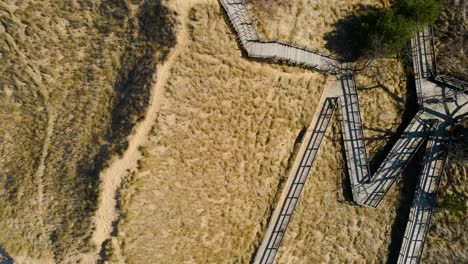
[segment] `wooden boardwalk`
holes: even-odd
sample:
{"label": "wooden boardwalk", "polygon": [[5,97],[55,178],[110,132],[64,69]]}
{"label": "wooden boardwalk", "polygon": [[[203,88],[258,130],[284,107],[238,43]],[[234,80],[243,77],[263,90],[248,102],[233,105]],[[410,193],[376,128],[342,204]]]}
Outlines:
{"label": "wooden boardwalk", "polygon": [[[449,77],[438,77],[433,44],[432,29],[425,28],[418,32],[412,41],[413,63],[415,77],[419,111],[387,155],[375,173],[371,175],[366,149],[358,96],[351,66],[340,64],[337,60],[306,49],[274,41],[267,41],[259,39],[256,29],[243,0],[220,0],[230,19],[239,37],[241,44],[249,57],[264,59],[273,59],[329,72],[337,76],[337,82],[322,94],[316,113],[310,125],[290,173],[277,206],[271,218],[267,230],[256,254],[254,263],[273,263],[305,184],[317,153],[335,109],[340,106],[342,130],[346,157],[346,162],[354,199],[357,204],[370,207],[378,206],[394,182],[429,136],[424,163],[424,168],[419,179],[415,197],[413,201],[400,253],[399,263],[419,263],[428,230],[443,167],[446,157],[449,138],[446,127],[468,112],[468,103],[464,97],[447,100],[448,88],[441,88],[434,81],[442,82],[449,86],[466,92],[466,83]],[[440,97],[443,104],[429,103]]]}
{"label": "wooden boardwalk", "polygon": [[353,78],[349,73],[338,77],[336,85],[323,95],[319,103],[318,109],[311,123],[310,127],[291,171],[277,207],[272,216],[266,233],[256,255],[254,263],[272,263],[281,243],[315,158],[336,105],[340,106],[342,129],[348,172],[350,178],[354,201],[361,206],[376,207],[380,202],[429,134],[434,122],[421,119],[420,114],[416,115],[405,131],[387,156],[375,174],[371,177],[366,151],[359,106],[359,102]]}
{"label": "wooden boardwalk", "polygon": [[259,39],[255,26],[251,17],[247,9],[243,0],[221,0],[220,2],[226,11],[229,18],[237,33],[237,35],[244,49],[247,49],[251,42],[259,41]]}
{"label": "wooden boardwalk", "polygon": [[[433,125],[426,148],[423,170],[419,178],[417,187],[410,211],[409,219],[406,227],[398,263],[412,263],[416,264],[420,262],[424,245],[430,226],[433,209],[436,203],[436,197],[447,154],[447,147],[450,142],[450,136],[446,130],[447,126],[453,125],[459,118],[468,112],[468,103],[465,96],[450,98],[454,100],[448,100],[447,95],[451,94],[455,95],[454,89],[464,91],[463,82],[449,76],[438,76],[434,52],[432,28],[424,28],[411,40],[413,55],[413,65],[418,92],[418,100],[422,114],[420,114],[421,118],[432,121]],[[440,86],[435,80],[446,85]]]}

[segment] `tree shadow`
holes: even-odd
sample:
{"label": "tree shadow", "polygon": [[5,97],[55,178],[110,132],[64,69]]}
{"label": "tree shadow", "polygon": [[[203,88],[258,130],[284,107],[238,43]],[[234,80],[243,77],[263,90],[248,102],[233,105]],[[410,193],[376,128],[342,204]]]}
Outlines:
{"label": "tree shadow", "polygon": [[468,118],[466,118],[456,125],[454,130],[452,142],[451,146],[449,150],[449,158],[455,161],[458,161],[463,162],[468,160]]}
{"label": "tree shadow", "polygon": [[329,50],[338,55],[339,59],[347,62],[354,61],[365,54],[369,49],[369,45],[368,40],[370,36],[369,31],[371,30],[365,25],[371,25],[376,23],[378,17],[377,15],[380,10],[374,6],[359,4],[354,14],[342,18],[333,24],[336,29],[326,34],[324,38],[326,42],[325,47]]}
{"label": "tree shadow", "polygon": [[[87,214],[95,213],[97,202],[97,192],[99,181],[99,173],[108,165],[107,161],[116,153],[121,155],[128,146],[127,138],[136,124],[144,118],[145,112],[150,102],[151,86],[154,82],[154,72],[160,62],[165,61],[170,50],[176,44],[175,33],[175,23],[170,10],[163,5],[161,0],[144,0],[136,17],[127,21],[125,14],[128,10],[127,4],[123,1],[105,1],[99,6],[100,14],[104,18],[99,30],[104,34],[110,34],[114,28],[129,25],[136,33],[129,38],[130,45],[126,45],[119,59],[120,61],[113,87],[113,99],[111,112],[112,122],[103,136],[108,143],[100,143],[96,139],[95,143],[100,145],[98,152],[92,157],[87,156],[78,162],[77,175],[83,175],[87,178],[76,185],[83,188],[82,192],[91,202],[87,203],[85,208],[78,208],[76,213],[88,222],[90,218]],[[101,262],[108,257],[110,244],[109,238],[100,245]],[[111,236],[115,237],[118,230],[118,219],[112,222]],[[118,192],[115,198],[117,202],[116,208],[120,213],[120,193]],[[124,34],[133,32],[129,31]]]}
{"label": "tree shadow", "polygon": [[365,137],[365,141],[370,143],[373,142],[380,140],[391,140],[394,133],[392,129],[381,129],[377,127],[368,127],[364,125],[363,124],[363,129],[371,131],[380,133],[383,135],[369,137],[371,136],[369,136]]}
{"label": "tree shadow", "polygon": [[358,88],[358,91],[366,91],[370,90],[379,89],[387,94],[395,101],[399,103],[403,103],[404,101],[404,99],[394,92],[390,91],[390,89],[384,84],[379,80],[374,80],[377,78],[373,77],[374,81],[376,84],[376,85],[369,87],[362,88]]}
{"label": "tree shadow", "polygon": [[346,159],[347,155],[345,147],[345,143],[343,139],[343,129],[341,121],[341,116],[338,110],[334,115],[336,121],[341,130],[336,131],[333,126],[333,134],[326,138],[329,140],[340,145],[341,153],[341,159],[342,161],[340,170],[342,171],[341,177],[336,177],[336,200],[340,203],[354,206],[358,204],[354,200],[352,190],[349,172],[349,168]]}

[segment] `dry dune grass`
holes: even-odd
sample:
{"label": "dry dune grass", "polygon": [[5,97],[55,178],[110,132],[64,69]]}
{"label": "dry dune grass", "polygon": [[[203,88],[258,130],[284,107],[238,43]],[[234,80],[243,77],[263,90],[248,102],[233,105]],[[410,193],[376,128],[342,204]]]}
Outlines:
{"label": "dry dune grass", "polygon": [[161,104],[159,116],[150,143],[144,150],[145,157],[141,162],[141,167],[123,191],[122,200],[123,218],[119,224],[120,238],[123,242],[123,251],[128,263],[181,263],[185,261],[200,263],[248,262],[267,220],[267,212],[270,208],[280,180],[284,174],[295,138],[311,117],[324,85],[325,79],[323,75],[300,69],[254,62],[242,57],[234,36],[223,18],[219,5],[197,5],[190,15],[191,38],[192,42],[187,50],[180,55],[172,69]]}

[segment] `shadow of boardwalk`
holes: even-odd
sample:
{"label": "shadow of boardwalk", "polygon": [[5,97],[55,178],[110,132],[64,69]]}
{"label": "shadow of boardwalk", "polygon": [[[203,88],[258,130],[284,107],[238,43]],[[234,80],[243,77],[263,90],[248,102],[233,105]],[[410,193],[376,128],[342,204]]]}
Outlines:
{"label": "shadow of boardwalk", "polygon": [[346,161],[346,155],[345,142],[342,137],[341,134],[339,140],[341,151],[341,157],[343,161],[342,168],[343,173],[341,177],[338,177],[337,190],[341,190],[341,195],[340,197],[338,193],[337,195],[337,199],[339,202],[351,205],[357,205],[354,201],[352,190],[352,186],[350,178],[348,165]]}
{"label": "shadow of boardwalk", "polygon": [[[294,143],[293,150],[288,158],[287,167],[285,168],[283,176],[281,176],[278,182],[276,189],[277,190],[274,196],[270,197],[269,203],[269,207],[265,214],[264,218],[267,218],[265,229],[267,228],[273,216],[273,214],[276,208],[276,202],[274,202],[279,200],[283,190],[288,177],[287,177],[290,172],[291,171],[300,147],[305,135],[307,132],[307,127],[303,127],[298,134]],[[252,246],[253,249],[250,258],[250,263],[254,263],[257,252],[261,245],[262,238],[263,232],[257,232],[255,241],[259,241]]]}

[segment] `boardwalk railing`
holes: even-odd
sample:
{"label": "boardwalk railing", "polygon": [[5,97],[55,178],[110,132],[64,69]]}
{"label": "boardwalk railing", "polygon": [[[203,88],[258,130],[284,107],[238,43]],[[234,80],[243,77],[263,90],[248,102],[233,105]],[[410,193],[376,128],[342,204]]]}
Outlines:
{"label": "boardwalk railing", "polygon": [[418,42],[416,37],[411,40],[412,52],[413,62],[413,66],[415,81],[417,95],[418,105],[420,110],[424,109],[423,108],[424,100],[422,95],[421,74],[421,67],[419,47]]}
{"label": "boardwalk railing", "polygon": [[254,263],[272,263],[276,255],[302,191],[323,137],[336,105],[341,105],[342,127],[343,137],[345,144],[346,159],[352,187],[354,200],[360,205],[374,207],[378,205],[402,171],[420,147],[432,128],[433,123],[422,119],[419,112],[392,149],[373,177],[371,178],[366,151],[357,93],[352,75],[346,74],[340,77],[340,81],[343,91],[342,95],[338,98],[329,98],[325,100],[314,128],[303,154],[300,158],[300,162],[294,174],[290,176],[289,183],[284,190],[278,206],[273,214],[266,233],[256,255]]}
{"label": "boardwalk railing", "polygon": [[252,41],[258,41],[259,39],[255,26],[251,17],[247,9],[243,0],[222,0],[220,1],[225,10],[226,10],[230,20],[235,29],[240,40],[244,48],[247,48],[248,43]]}
{"label": "boardwalk railing", "polygon": [[360,205],[372,207],[376,207],[384,197],[386,193],[417,151],[429,133],[429,129],[432,125],[431,123],[421,119],[421,114],[416,115],[410,124],[379,167],[374,175],[371,176],[367,155],[359,106],[359,102],[354,80],[349,74],[341,77],[343,92],[343,96],[341,97],[342,129],[344,143],[346,155],[347,167],[351,183],[354,201]]}
{"label": "boardwalk railing", "polygon": [[433,41],[433,31],[431,27],[425,27],[418,31],[415,36],[411,41],[413,62],[413,66],[415,79],[418,102],[420,110],[423,108],[424,100],[422,89],[422,80],[432,81],[437,74],[435,53],[434,48]]}
{"label": "boardwalk railing", "polygon": [[246,49],[249,56],[250,57],[261,59],[272,59],[287,62],[293,64],[316,69],[321,71],[330,72],[338,72],[340,69],[340,63],[331,57],[323,55],[317,52],[306,49],[308,48],[294,46],[281,42],[266,41],[260,40],[261,41],[250,42]]}
{"label": "boardwalk railing", "polygon": [[413,56],[418,56],[419,68],[419,74],[421,78],[428,80],[433,80],[436,75],[435,54],[433,44],[433,37],[431,28],[425,26],[423,29],[417,32],[414,38],[413,47],[417,49]]}

